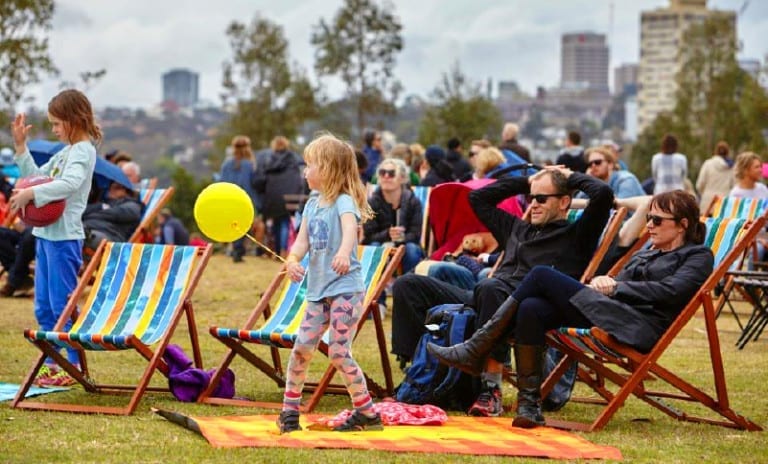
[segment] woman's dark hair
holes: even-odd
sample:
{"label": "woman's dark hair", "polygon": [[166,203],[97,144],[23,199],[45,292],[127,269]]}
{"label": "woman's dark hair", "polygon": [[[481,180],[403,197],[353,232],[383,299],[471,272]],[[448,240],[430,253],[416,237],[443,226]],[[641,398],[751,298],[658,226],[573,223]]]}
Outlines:
{"label": "woman's dark hair", "polygon": [[714,154],[720,156],[724,158],[728,157],[730,153],[730,149],[728,143],[724,141],[719,141],[721,142],[718,142],[715,148]]}
{"label": "woman's dark hair", "polygon": [[678,142],[675,136],[670,134],[666,134],[663,138],[661,144],[661,152],[664,154],[673,154],[677,152],[678,148]]}
{"label": "woman's dark hair", "polygon": [[704,224],[700,219],[700,213],[697,200],[693,195],[682,190],[675,190],[658,194],[653,197],[650,202],[649,209],[655,207],[675,217],[677,223],[681,223],[682,219],[686,219],[688,225],[685,232],[684,240],[686,243],[703,244],[706,233],[706,228]]}
{"label": "woman's dark hair", "polygon": [[94,115],[91,104],[85,95],[80,91],[73,89],[69,89],[61,92],[51,99],[48,105],[48,112],[55,117],[67,123],[68,129],[67,135],[70,143],[78,130],[83,132],[89,136],[95,144],[99,144],[103,137],[101,129],[94,121]]}

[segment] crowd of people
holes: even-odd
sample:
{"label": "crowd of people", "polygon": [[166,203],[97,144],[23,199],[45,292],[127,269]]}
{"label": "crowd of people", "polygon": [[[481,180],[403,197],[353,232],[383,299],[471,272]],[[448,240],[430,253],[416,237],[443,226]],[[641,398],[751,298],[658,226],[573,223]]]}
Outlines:
{"label": "crowd of people", "polygon": [[[649,350],[712,270],[713,256],[703,244],[703,225],[699,219],[716,196],[768,198],[760,156],[746,151],[733,158],[727,142],[720,142],[701,168],[695,185],[688,180],[688,161],[673,135],[666,135],[651,162],[652,177],[643,183],[625,167],[620,147],[611,141],[584,149],[579,132],[569,132],[563,150],[554,162],[533,166],[531,151],[518,142],[518,125],[506,123],[498,146],[480,137],[467,143],[453,137],[444,145],[396,144],[387,151],[380,131],[367,131],[361,151],[332,135],[319,136],[298,156],[286,137],[276,136],[267,149],[254,153],[249,137],[240,134],[231,141],[231,154],[222,164],[218,179],[240,185],[249,196],[256,212],[251,232],[286,263],[287,276],[297,282],[308,275],[307,308],[289,363],[283,410],[277,422],[281,433],[299,430],[299,406],[305,373],[319,337],[330,327],[332,360],[344,379],[356,412],[337,430],[381,429],[381,420],[374,411],[361,369],[351,355],[349,328],[356,326],[362,312],[363,290],[356,244],[405,246],[400,274],[391,283],[392,351],[405,367],[415,351],[428,309],[443,303],[471,305],[478,313],[473,337],[453,347],[429,346],[430,354],[479,378],[480,387],[468,413],[477,416],[499,416],[502,412],[502,373],[513,351],[517,374],[518,404],[513,426],[532,427],[545,423],[542,412],[563,406],[540,398],[545,331],[563,325],[582,327],[600,326],[620,341],[643,351]],[[145,210],[136,192],[146,184],[139,166],[128,153],[114,151],[104,156],[126,173],[131,185],[112,181],[104,192],[93,183],[96,153],[93,142],[102,138],[86,97],[78,91],[64,91],[51,100],[48,114],[55,135],[67,146],[39,168],[26,148],[30,128],[22,114],[11,124],[16,154],[11,154],[22,175],[43,173],[65,181],[32,188],[1,191],[13,212],[34,201],[37,206],[58,198],[67,198],[64,218],[47,227],[29,228],[18,222],[0,229],[0,262],[8,274],[0,296],[35,287],[35,314],[42,329],[50,331],[76,282],[84,244],[94,249],[102,239],[124,242],[137,229]],[[427,256],[421,244],[424,207],[411,189],[415,186],[431,187],[450,182],[471,182],[484,179],[467,197],[473,213],[495,241],[495,249],[460,260],[442,261],[443,256]],[[578,281],[593,255],[612,208],[623,205],[632,210],[602,268],[625,253],[643,226],[650,231],[652,249],[636,253],[616,277],[599,275],[586,284]],[[190,233],[167,207],[160,212],[152,242],[163,244],[190,244]],[[35,380],[39,386],[70,385],[74,380],[48,359]],[[231,245],[231,256],[234,263],[243,263],[247,245],[242,238]],[[584,211],[576,220],[567,220],[569,210],[577,205]],[[434,261],[425,272],[416,272],[427,257]],[[510,199],[517,205],[512,211],[499,206]],[[28,265],[34,258],[36,263],[33,281]],[[74,350],[67,355],[76,366],[78,361]],[[308,269],[300,263],[309,254]]]}

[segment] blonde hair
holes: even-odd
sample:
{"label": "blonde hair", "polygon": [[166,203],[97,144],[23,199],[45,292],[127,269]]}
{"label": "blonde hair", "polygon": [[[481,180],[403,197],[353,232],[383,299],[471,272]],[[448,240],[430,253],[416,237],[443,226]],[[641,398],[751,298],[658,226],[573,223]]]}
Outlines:
{"label": "blonde hair", "polygon": [[351,196],[360,212],[362,223],[373,217],[373,212],[368,203],[367,199],[366,190],[360,178],[354,149],[350,144],[330,134],[321,134],[306,146],[303,156],[306,162],[316,164],[318,169],[318,176],[321,180],[323,196],[330,202],[334,202],[341,194],[345,193]]}
{"label": "blonde hair", "polygon": [[404,160],[397,158],[386,158],[381,162],[377,168],[377,170],[387,165],[392,165],[396,169],[397,175],[397,179],[401,181],[401,183],[410,183],[408,166],[407,166]]}
{"label": "blonde hair", "polygon": [[478,176],[484,176],[493,169],[504,163],[506,159],[499,149],[493,147],[488,147],[481,150],[475,157],[475,171]]}
{"label": "blonde hair", "polygon": [[255,161],[253,153],[251,149],[251,142],[250,138],[244,135],[239,135],[234,137],[231,143],[233,150],[233,154],[235,162],[235,166],[238,167],[240,166],[240,160],[247,159],[253,162]]}
{"label": "blonde hair", "polygon": [[736,158],[734,166],[734,172],[735,178],[740,180],[744,178],[745,173],[750,167],[754,160],[762,161],[761,157],[757,154],[750,151],[739,153],[739,155]]}
{"label": "blonde hair", "polygon": [[604,145],[600,146],[592,147],[586,150],[584,156],[585,162],[589,162],[589,158],[592,153],[598,153],[604,156],[605,161],[611,163],[616,164],[616,158],[613,154],[609,145]]}
{"label": "blonde hair", "polygon": [[514,123],[506,123],[503,128],[502,133],[502,137],[503,141],[507,141],[516,138],[518,134],[519,130],[519,126]]}

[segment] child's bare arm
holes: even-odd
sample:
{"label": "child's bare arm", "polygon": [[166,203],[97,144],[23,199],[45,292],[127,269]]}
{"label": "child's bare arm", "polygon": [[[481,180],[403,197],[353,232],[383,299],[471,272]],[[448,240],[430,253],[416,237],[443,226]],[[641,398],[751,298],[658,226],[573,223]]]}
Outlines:
{"label": "child's bare arm", "polygon": [[296,282],[301,281],[306,270],[301,266],[300,262],[308,250],[309,245],[307,227],[307,219],[304,217],[301,224],[296,238],[289,254],[286,260],[286,271],[290,279]]}
{"label": "child's bare arm", "polygon": [[357,232],[357,217],[352,213],[343,213],[341,217],[342,236],[341,245],[338,252],[334,257],[332,263],[332,267],[334,271],[341,275],[345,274],[349,271],[351,254],[356,242]]}

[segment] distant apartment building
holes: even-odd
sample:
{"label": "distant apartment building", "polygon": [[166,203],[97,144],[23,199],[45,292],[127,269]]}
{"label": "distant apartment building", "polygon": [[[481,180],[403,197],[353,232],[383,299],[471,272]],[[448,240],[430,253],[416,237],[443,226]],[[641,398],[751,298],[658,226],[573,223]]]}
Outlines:
{"label": "distant apartment building", "polygon": [[642,12],[640,32],[640,60],[638,74],[638,131],[641,132],[652,123],[659,113],[673,109],[675,104],[676,83],[674,79],[682,64],[680,52],[684,33],[691,24],[705,20],[709,16],[715,14],[724,14],[729,16],[735,24],[736,12],[712,10],[708,9],[706,0],[670,0],[669,7]]}
{"label": "distant apartment building", "polygon": [[591,32],[575,32],[561,35],[561,88],[568,89],[586,89],[609,93],[608,81],[609,75],[609,49],[606,43],[605,35]]}
{"label": "distant apartment building", "polygon": [[637,91],[638,74],[639,66],[635,62],[630,64],[623,64],[615,68],[614,69],[614,94],[621,96],[635,95]]}
{"label": "distant apartment building", "polygon": [[174,69],[162,75],[163,89],[163,102],[175,102],[179,107],[190,107],[196,104],[199,99],[199,74],[186,69]]}

